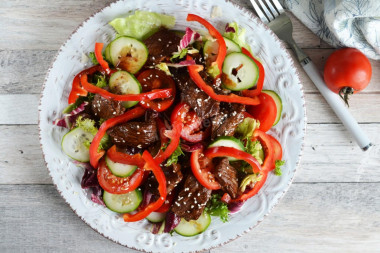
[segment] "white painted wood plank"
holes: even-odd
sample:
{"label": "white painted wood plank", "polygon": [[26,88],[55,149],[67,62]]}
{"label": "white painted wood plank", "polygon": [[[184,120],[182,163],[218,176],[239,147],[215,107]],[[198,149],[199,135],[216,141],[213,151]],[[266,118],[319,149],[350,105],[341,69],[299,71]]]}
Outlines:
{"label": "white painted wood plank", "polygon": [[[362,94],[357,94],[350,99],[349,103],[350,105],[349,110],[358,123],[365,123],[380,122],[380,94],[368,94],[364,93]],[[323,96],[318,93],[316,94],[305,94],[307,121],[309,123],[340,123],[340,121],[329,106],[323,97]]]}
{"label": "white painted wood plank", "polygon": [[45,164],[40,146],[37,125],[32,125],[24,126],[0,126],[0,150],[6,150],[6,152],[0,152],[0,184],[53,184]]}
{"label": "white painted wood plank", "polygon": [[48,69],[58,51],[40,50],[2,50],[0,53],[0,74],[0,94],[31,94],[35,93],[39,94],[41,90]]}
{"label": "white painted wood plank", "polygon": [[[301,160],[301,164],[296,174],[295,182],[380,182],[380,138],[379,132],[380,128],[380,124],[367,124],[361,125],[369,136],[372,142],[376,145],[366,152],[362,152],[349,136],[347,138],[347,132],[342,125],[327,124],[317,125],[312,124],[307,126],[307,133],[305,141],[305,148]],[[45,165],[39,143],[37,126],[0,126],[0,150],[6,150],[6,152],[0,152],[0,184],[50,184],[52,183]]]}
{"label": "white painted wood plank", "polygon": [[367,184],[363,183],[357,184],[353,183],[341,184],[293,184],[289,191],[269,216],[261,224],[248,234],[218,249],[210,251],[214,253],[229,252],[378,252],[380,245],[380,227],[378,223],[380,219],[380,188],[378,183]]}
{"label": "white painted wood plank", "polygon": [[374,146],[367,151],[363,152],[346,130],[343,125],[339,124],[335,125],[327,124],[308,124],[307,129],[304,151],[301,160],[301,165],[296,173],[295,182],[380,182],[380,137],[379,133],[380,129],[380,124],[364,124],[360,126],[366,132]]}
{"label": "white painted wood plank", "polygon": [[[265,220],[256,228],[235,241],[216,249],[210,252],[375,252],[380,246],[380,228],[378,224],[380,217],[380,188],[378,183],[356,183],[335,184],[294,184],[279,204]],[[112,252],[136,252],[114,243],[98,234],[78,218],[60,196],[53,186],[32,186],[21,185],[17,186],[0,186],[2,197],[0,204],[1,217],[0,246],[0,252],[18,252],[26,250],[33,252],[97,252],[106,250]]]}
{"label": "white painted wood plank", "polygon": [[0,222],[1,226],[0,239],[0,252],[106,252],[124,252],[131,253],[137,251],[126,248],[115,243],[105,238],[96,232],[83,222],[70,208],[59,194],[55,187],[51,185],[47,186],[35,185],[37,186],[23,186],[0,186],[2,196],[0,206]]}
{"label": "white painted wood plank", "polygon": [[0,125],[3,124],[37,124],[38,120],[38,108],[40,94],[19,94],[15,95],[11,94],[6,94],[4,95],[0,95]]}

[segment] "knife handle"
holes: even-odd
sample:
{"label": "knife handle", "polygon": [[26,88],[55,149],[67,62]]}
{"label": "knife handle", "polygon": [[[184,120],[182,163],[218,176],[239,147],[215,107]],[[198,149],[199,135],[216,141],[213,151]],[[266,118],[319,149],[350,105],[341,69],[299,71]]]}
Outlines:
{"label": "knife handle", "polygon": [[346,106],[343,102],[339,95],[331,91],[326,85],[323,80],[322,76],[310,58],[307,58],[301,62],[301,64],[307,74],[313,82],[319,91],[333,110],[337,116],[341,121],[345,127],[350,133],[363,151],[367,151],[372,144],[369,139],[365,133],[360,127],[355,119],[351,114]]}

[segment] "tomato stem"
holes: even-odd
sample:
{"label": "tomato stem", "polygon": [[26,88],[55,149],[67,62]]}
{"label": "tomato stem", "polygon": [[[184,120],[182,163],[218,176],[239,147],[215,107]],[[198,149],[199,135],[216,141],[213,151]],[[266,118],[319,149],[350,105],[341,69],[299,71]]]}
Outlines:
{"label": "tomato stem", "polygon": [[339,95],[344,101],[347,106],[348,107],[349,107],[349,103],[348,102],[349,96],[353,94],[354,93],[354,89],[351,87],[343,87],[341,90],[340,88]]}

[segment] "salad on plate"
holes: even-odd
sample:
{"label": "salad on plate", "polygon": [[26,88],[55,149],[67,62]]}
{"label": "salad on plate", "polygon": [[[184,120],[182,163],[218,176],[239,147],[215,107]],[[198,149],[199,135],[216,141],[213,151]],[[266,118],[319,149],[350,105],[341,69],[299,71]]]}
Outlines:
{"label": "salad on plate", "polygon": [[[189,27],[184,31],[172,30],[175,23],[174,17],[153,12],[137,11],[132,15],[112,20],[110,24],[118,34],[106,47],[103,43],[95,43],[94,52],[89,53],[93,66],[83,70],[74,77],[67,107],[63,112],[63,117],[54,121],[55,125],[69,129],[62,139],[62,151],[85,169],[81,184],[82,188],[92,191],[91,200],[122,215],[125,222],[133,222],[146,219],[152,224],[151,233],[176,233],[185,236],[194,236],[206,230],[211,221],[211,216],[219,216],[223,222],[228,222],[229,216],[239,211],[246,200],[255,196],[265,183],[269,172],[281,176],[282,154],[281,144],[266,132],[281,119],[282,101],[275,91],[263,89],[265,70],[260,61],[251,54],[249,45],[245,41],[245,30],[235,22],[226,24],[225,31],[219,31],[203,18],[193,14],[188,14]],[[207,31],[197,31],[190,28],[191,22],[199,22]]]}

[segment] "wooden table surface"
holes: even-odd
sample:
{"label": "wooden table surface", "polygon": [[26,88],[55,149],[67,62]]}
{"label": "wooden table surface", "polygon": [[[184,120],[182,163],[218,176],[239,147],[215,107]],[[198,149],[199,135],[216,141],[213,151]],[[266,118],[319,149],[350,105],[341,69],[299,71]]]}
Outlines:
{"label": "wooden table surface", "polygon": [[[33,0],[1,0],[0,8],[0,151],[0,252],[135,252],[103,237],[81,221],[59,195],[46,169],[39,143],[37,122],[38,118],[37,108],[42,85],[46,74],[60,46],[83,20],[111,2],[99,0]],[[308,122],[303,156],[294,181],[286,195],[268,217],[250,233],[222,247],[210,251],[213,252],[379,252],[380,246],[380,61],[371,61],[373,69],[372,81],[365,91],[352,97],[350,110],[375,145],[368,151],[362,153],[298,64],[304,87]],[[294,38],[322,71],[326,58],[335,50],[313,34],[294,18]],[[233,1],[251,9],[248,0],[240,1]]]}

